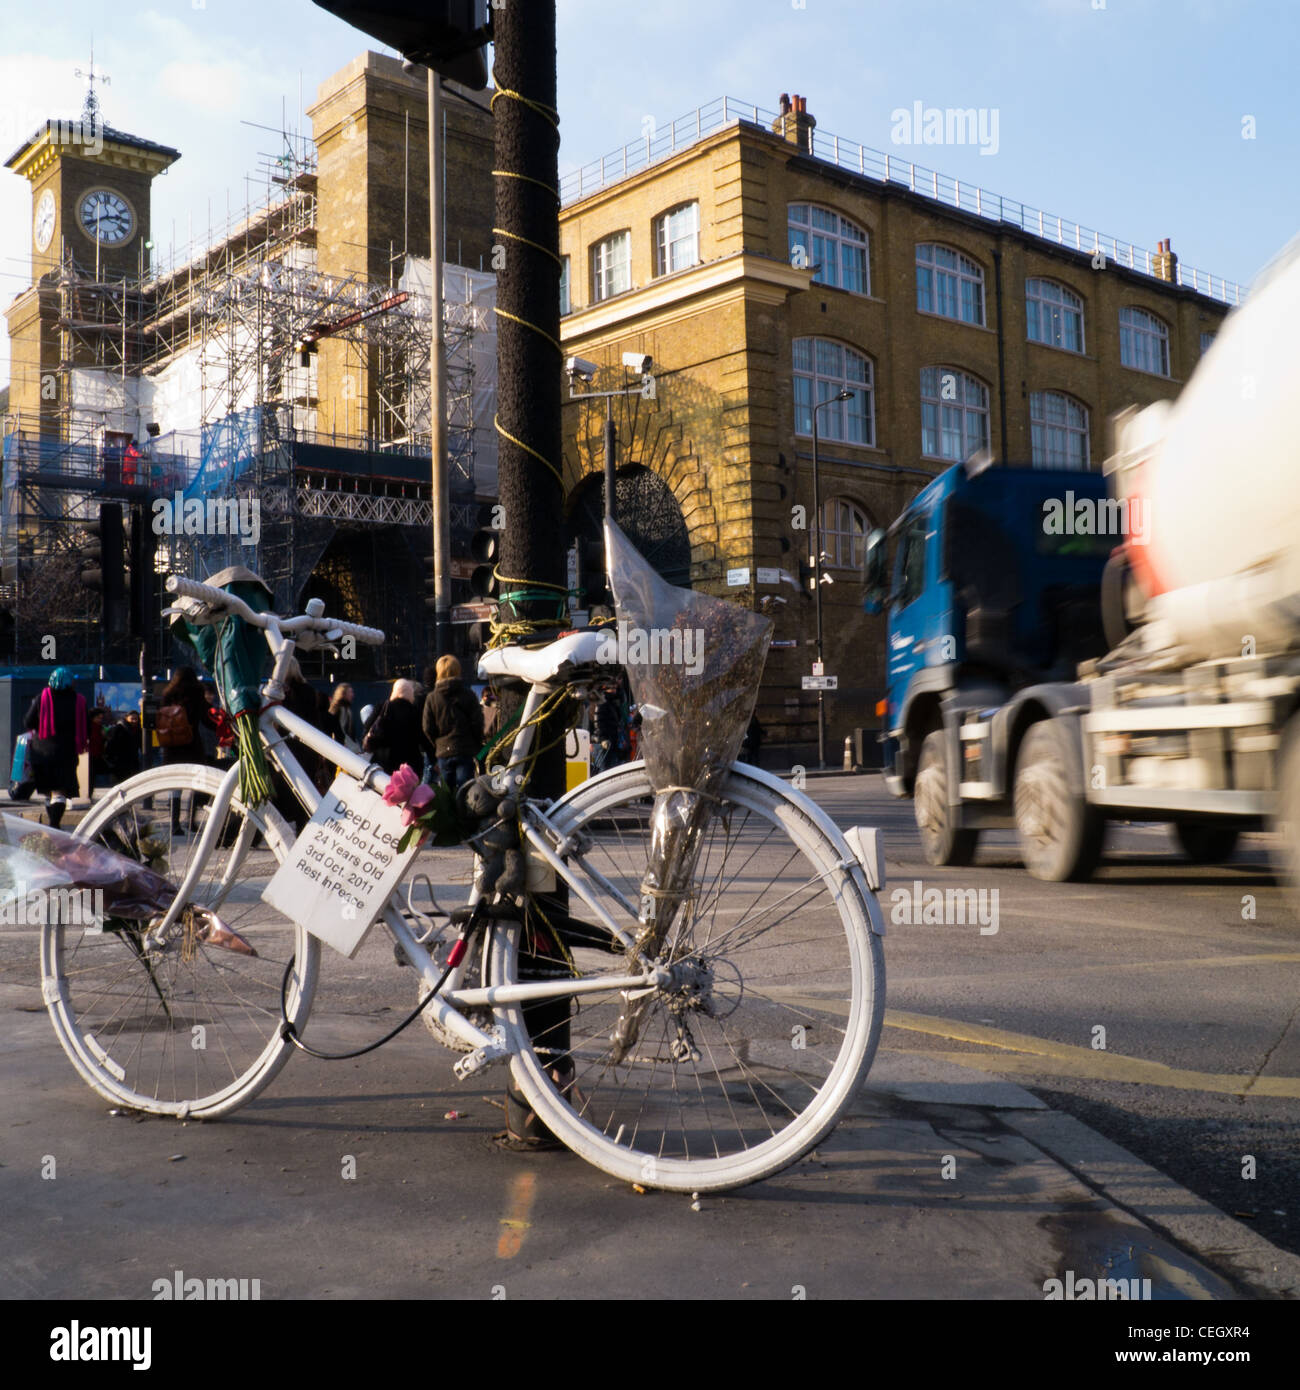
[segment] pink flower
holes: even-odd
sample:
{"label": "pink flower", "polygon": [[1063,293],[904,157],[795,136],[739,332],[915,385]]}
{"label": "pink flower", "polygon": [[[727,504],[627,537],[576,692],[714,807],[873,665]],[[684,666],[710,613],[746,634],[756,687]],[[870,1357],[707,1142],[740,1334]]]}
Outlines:
{"label": "pink flower", "polygon": [[420,778],[410,766],[404,763],[391,777],[383,794],[384,803],[395,806],[404,805],[410,798],[412,794],[420,784]]}
{"label": "pink flower", "polygon": [[408,826],[413,825],[419,819],[421,812],[433,802],[435,794],[433,788],[422,782],[412,793],[403,812],[403,825]]}

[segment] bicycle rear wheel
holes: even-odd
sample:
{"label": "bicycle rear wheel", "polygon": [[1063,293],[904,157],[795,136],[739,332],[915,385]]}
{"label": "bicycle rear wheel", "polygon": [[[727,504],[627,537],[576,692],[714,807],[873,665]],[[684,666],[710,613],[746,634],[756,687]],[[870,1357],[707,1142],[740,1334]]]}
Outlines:
{"label": "bicycle rear wheel", "polygon": [[[884,971],[880,909],[839,837],[809,801],[755,770],[736,765],[730,772],[705,835],[691,891],[658,961],[673,971],[673,981],[638,1001],[638,1035],[631,1049],[611,1042],[630,1003],[619,990],[577,996],[563,1019],[529,1034],[522,1006],[499,1007],[498,1015],[516,1052],[512,1064],[516,1081],[542,1121],[570,1148],[606,1172],[644,1186],[683,1191],[716,1191],[743,1185],[782,1171],[826,1136],[858,1090],[874,1055],[884,1012]],[[568,865],[622,929],[635,933],[642,874],[646,867],[653,796],[643,768],[635,764],[586,782],[550,812],[559,834],[578,843]],[[550,950],[561,973],[583,979],[626,973],[625,956],[575,944]],[[493,935],[492,978],[511,983],[518,977],[523,927],[502,927]],[[572,915],[583,917],[583,905],[570,888]]]}
{"label": "bicycle rear wheel", "polygon": [[[103,1098],[132,1109],[183,1118],[217,1118],[247,1102],[268,1084],[294,1049],[279,1034],[281,981],[291,955],[296,960],[288,996],[288,1017],[301,1029],[313,1000],[318,964],[318,944],[305,930],[259,900],[262,890],[292,845],[294,835],[271,805],[249,810],[235,799],[187,905],[215,912],[225,937],[204,917],[183,917],[157,940],[146,923],[110,918],[101,933],[65,923],[47,923],[42,931],[41,958],[44,995],[57,1036],[80,1075]],[[199,765],[172,765],[144,772],[120,785],[94,806],[75,833],[131,858],[149,862],[177,886],[187,873],[223,774]]]}

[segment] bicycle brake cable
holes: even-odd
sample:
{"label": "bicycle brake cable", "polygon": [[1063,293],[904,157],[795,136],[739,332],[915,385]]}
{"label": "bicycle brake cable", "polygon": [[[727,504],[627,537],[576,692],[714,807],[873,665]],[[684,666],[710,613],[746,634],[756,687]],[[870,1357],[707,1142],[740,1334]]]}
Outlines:
{"label": "bicycle brake cable", "polygon": [[[297,956],[291,955],[282,979],[281,992],[281,1017],[280,1036],[286,1039],[302,1052],[322,1060],[345,1060],[359,1057],[377,1049],[395,1037],[412,1023],[423,1011],[432,999],[439,994],[450,975],[463,958],[485,918],[478,913],[477,907],[467,923],[465,931],[451,949],[448,965],[430,993],[420,1000],[413,1012],[387,1034],[372,1043],[353,1051],[335,1054],[320,1051],[305,1043],[298,1035],[294,1024],[287,1017],[288,984]],[[462,942],[464,946],[458,952],[455,946]]]}

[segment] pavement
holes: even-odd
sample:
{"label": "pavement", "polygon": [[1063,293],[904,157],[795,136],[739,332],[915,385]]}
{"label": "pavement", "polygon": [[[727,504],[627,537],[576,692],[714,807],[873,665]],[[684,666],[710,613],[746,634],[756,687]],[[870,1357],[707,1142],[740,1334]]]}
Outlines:
{"label": "pavement", "polygon": [[[521,1155],[500,1149],[491,1138],[502,1126],[499,1071],[464,1087],[454,1081],[445,1055],[414,1027],[379,1052],[345,1063],[295,1057],[263,1096],[226,1121],[186,1124],[113,1113],[77,1077],[55,1039],[36,990],[7,975],[0,987],[0,1049],[7,1090],[0,1113],[0,1297],[23,1299],[150,1299],[155,1281],[184,1277],[258,1279],[260,1298],[856,1298],[1043,1300],[1051,1278],[1149,1280],[1152,1299],[1231,1300],[1300,1297],[1300,1263],[1079,1122],[1052,1110],[1020,1087],[976,1070],[882,1047],[871,1075],[835,1132],[815,1153],[771,1180],[694,1204],[685,1196],[636,1191],[564,1152]],[[386,1030],[393,1015],[382,1018],[327,1014],[318,1039],[326,1046],[358,1045]]]}
{"label": "pavement", "polygon": [[[152,1299],[157,1280],[256,1278],[261,1299],[426,1298],[1044,1299],[1049,1281],[1138,1280],[1134,1292],[1158,1300],[1228,1301],[1300,1298],[1300,1261],[1084,1124],[991,1072],[907,1048],[910,1014],[890,1014],[872,1073],[831,1137],[787,1172],[738,1192],[701,1199],[635,1190],[565,1152],[520,1155],[500,1148],[502,1071],[456,1083],[447,1055],[415,1025],[376,1053],[341,1063],[296,1056],[262,1096],[225,1121],[185,1124],[113,1112],[78,1077],[57,1042],[40,998],[36,933],[7,928],[0,957],[0,1212],[0,1297],[15,1299]],[[326,949],[321,979],[338,984],[313,1011],[312,1042],[344,1051],[385,1033],[405,1007],[410,975],[394,970],[387,939],[373,932],[352,962]]]}

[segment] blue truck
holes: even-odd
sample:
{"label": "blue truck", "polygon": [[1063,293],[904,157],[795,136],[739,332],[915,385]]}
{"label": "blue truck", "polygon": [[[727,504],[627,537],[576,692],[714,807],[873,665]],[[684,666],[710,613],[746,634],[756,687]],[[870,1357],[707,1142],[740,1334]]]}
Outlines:
{"label": "blue truck", "polygon": [[[1132,799],[1111,804],[1095,773],[1101,754],[1089,744],[1088,718],[1100,690],[1092,675],[1119,637],[1115,604],[1124,597],[1112,581],[1125,539],[1107,524],[1107,479],[1097,472],[983,464],[951,467],[925,486],[886,532],[875,532],[868,541],[866,611],[887,613],[887,695],[881,703],[884,777],[892,794],[912,797],[925,858],[937,866],[970,864],[982,829],[1017,828],[1026,866],[1037,878],[1086,880],[1101,859],[1107,816],[1136,815]],[[1175,800],[1166,806],[1153,794],[1140,817],[1173,821],[1185,852],[1203,863],[1229,855],[1242,822]]]}

